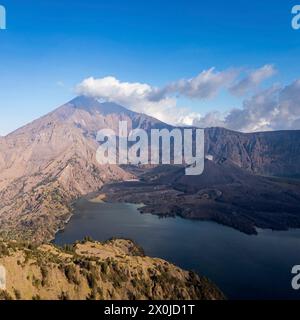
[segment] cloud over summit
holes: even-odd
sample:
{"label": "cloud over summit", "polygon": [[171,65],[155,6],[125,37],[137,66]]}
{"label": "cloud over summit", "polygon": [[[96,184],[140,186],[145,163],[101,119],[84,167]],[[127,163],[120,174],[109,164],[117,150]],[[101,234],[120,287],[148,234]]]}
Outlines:
{"label": "cloud over summit", "polygon": [[188,111],[184,108],[178,108],[176,98],[164,95],[154,98],[155,95],[158,94],[158,89],[151,86],[150,85],[137,82],[136,83],[122,82],[114,77],[110,76],[98,79],[91,77],[86,79],[77,86],[77,92],[84,95],[115,102],[120,104],[128,108],[133,111],[148,114],[162,121],[173,124],[179,124],[183,118],[191,117],[190,124],[192,124],[195,115],[189,115]]}
{"label": "cloud over summit", "polygon": [[[118,103],[134,111],[147,114],[167,123],[175,125],[193,125],[203,127],[220,126],[235,130],[247,132],[257,131],[287,129],[300,129],[300,79],[285,86],[273,85],[266,89],[259,89],[262,82],[277,74],[274,65],[266,65],[258,69],[243,73],[237,69],[231,69],[223,71],[218,71],[214,68],[202,71],[197,76],[187,79],[181,79],[168,84],[161,88],[155,87],[145,83],[135,82],[123,82],[112,76],[101,78],[95,78],[91,77],[84,80],[77,86],[77,93]],[[185,101],[192,100],[203,104],[207,100],[216,98],[223,89],[229,94],[244,97],[241,107],[224,110],[216,110],[203,114],[200,109],[179,106],[179,98],[184,97]]]}
{"label": "cloud over summit", "polygon": [[193,78],[187,79],[182,79],[169,84],[161,88],[154,87],[144,83],[134,82],[136,83],[123,82],[112,76],[102,78],[98,78],[91,77],[84,80],[77,86],[77,93],[119,103],[132,110],[138,112],[145,113],[167,123],[181,125],[179,124],[192,125],[194,120],[200,118],[200,113],[191,111],[185,107],[179,107],[177,101],[179,96],[201,100],[210,99],[218,95],[221,90],[232,85],[237,75],[237,71],[231,70],[217,72],[214,67],[203,71]]}

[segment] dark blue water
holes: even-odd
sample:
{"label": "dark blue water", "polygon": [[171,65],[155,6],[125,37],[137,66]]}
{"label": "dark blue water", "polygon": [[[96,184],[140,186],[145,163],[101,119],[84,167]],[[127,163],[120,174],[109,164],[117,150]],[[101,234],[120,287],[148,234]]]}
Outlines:
{"label": "dark blue water", "polygon": [[258,236],[248,236],[233,229],[209,222],[192,221],[179,218],[168,218],[162,219],[149,214],[140,214],[136,205],[128,204],[94,203],[81,199],[76,206],[75,213],[63,232],[59,232],[54,242],[61,245],[83,239],[87,235],[101,241],[114,237],[121,237],[133,239],[143,247],[147,255],[166,259],[185,269],[193,270],[210,278],[221,288],[228,298],[235,299],[300,299],[300,291],[294,291],[291,287],[292,276],[291,272],[292,266],[300,264],[300,230],[295,230],[284,232],[261,231]]}

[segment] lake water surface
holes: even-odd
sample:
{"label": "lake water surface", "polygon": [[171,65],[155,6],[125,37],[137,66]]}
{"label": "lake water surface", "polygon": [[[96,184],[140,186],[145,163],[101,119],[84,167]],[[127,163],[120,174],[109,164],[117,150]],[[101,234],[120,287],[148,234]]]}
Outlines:
{"label": "lake water surface", "polygon": [[291,286],[292,275],[291,270],[294,265],[300,264],[300,230],[294,230],[286,232],[273,232],[269,230],[261,231],[258,236],[249,236],[227,227],[209,222],[192,221],[179,218],[166,218],[162,219],[150,214],[139,214],[138,205],[117,203],[95,203],[82,199],[76,204],[74,215],[66,227],[64,231],[58,233],[54,242],[60,245],[81,240],[87,235],[97,240],[103,241],[113,237],[120,237],[133,239],[144,248],[147,255],[165,259],[187,270],[193,270],[208,277],[216,283],[229,299],[300,299],[300,291],[294,291]]}

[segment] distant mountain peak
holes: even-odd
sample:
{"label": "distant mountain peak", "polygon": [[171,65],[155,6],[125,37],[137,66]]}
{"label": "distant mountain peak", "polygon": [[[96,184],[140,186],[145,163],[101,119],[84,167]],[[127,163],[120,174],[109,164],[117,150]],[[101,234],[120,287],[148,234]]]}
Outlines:
{"label": "distant mountain peak", "polygon": [[95,98],[82,95],[80,96],[78,96],[70,101],[69,101],[68,105],[69,104],[77,108],[88,108],[97,107],[100,105],[99,101]]}
{"label": "distant mountain peak", "polygon": [[133,115],[134,113],[126,108],[114,102],[100,102],[98,99],[82,95],[71,100],[68,104],[77,109],[82,109],[90,111],[97,111],[100,113],[104,115],[111,114],[122,114]]}

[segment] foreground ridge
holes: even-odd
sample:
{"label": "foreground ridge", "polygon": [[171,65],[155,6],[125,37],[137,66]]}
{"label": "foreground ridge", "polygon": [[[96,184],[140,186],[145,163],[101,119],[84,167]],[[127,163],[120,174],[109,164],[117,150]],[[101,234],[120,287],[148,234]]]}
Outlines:
{"label": "foreground ridge", "polygon": [[88,299],[107,300],[121,299],[126,300],[146,300],[150,299],[181,300],[224,300],[224,295],[209,280],[192,272],[185,271],[163,260],[145,256],[142,249],[130,240],[116,239],[101,243],[87,238],[81,242],[60,248],[50,244],[45,244],[38,246],[13,241],[9,242],[0,242],[0,263],[6,270],[6,290],[0,291],[0,299],[49,300],[84,300]]}

